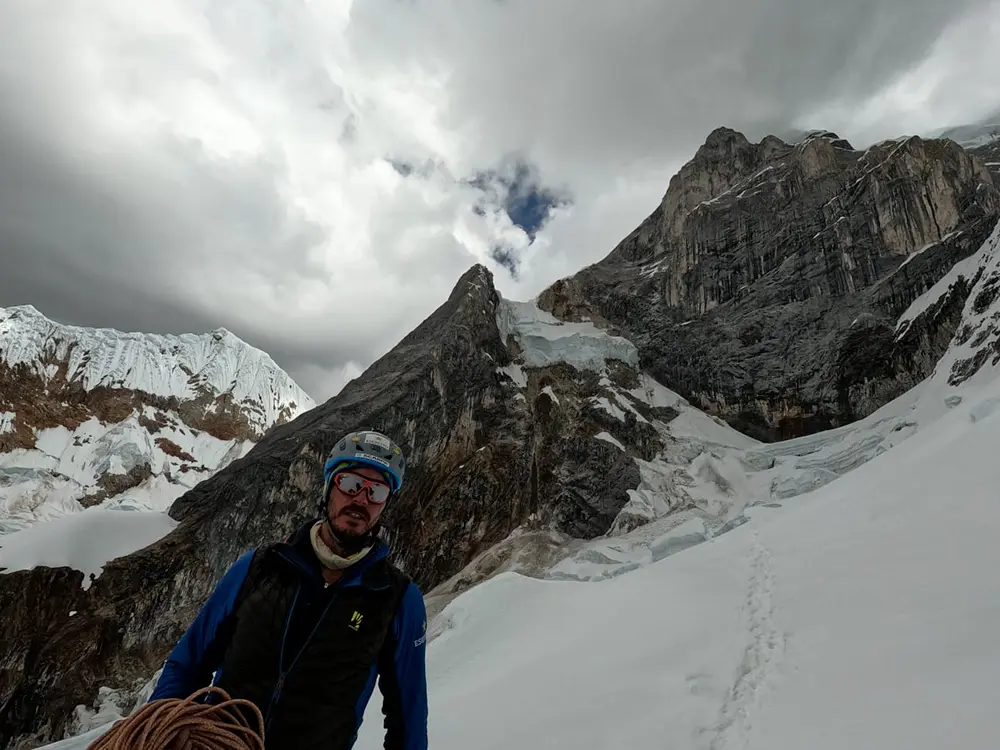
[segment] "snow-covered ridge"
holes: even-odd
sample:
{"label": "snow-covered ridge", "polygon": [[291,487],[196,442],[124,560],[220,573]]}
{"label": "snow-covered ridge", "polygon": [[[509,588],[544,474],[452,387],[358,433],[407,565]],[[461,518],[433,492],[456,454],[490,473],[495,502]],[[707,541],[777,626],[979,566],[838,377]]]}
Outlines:
{"label": "snow-covered ridge", "polygon": [[1000,123],[988,123],[959,126],[948,128],[940,132],[936,137],[952,139],[965,149],[974,149],[1000,140]]}
{"label": "snow-covered ridge", "polygon": [[0,309],[0,363],[10,366],[25,364],[46,381],[58,375],[58,361],[67,363],[66,380],[79,382],[86,391],[99,386],[140,391],[153,395],[189,400],[205,395],[228,394],[245,414],[251,426],[262,432],[280,420],[284,421],[312,408],[316,403],[264,352],[251,346],[223,328],[204,334],[163,335],[88,328],[59,324],[48,319],[31,305]]}
{"label": "snow-covered ridge", "polygon": [[[32,306],[0,308],[0,503],[0,567],[15,569],[44,563],[30,537],[14,537],[38,523],[85,524],[97,511],[124,510],[163,513],[178,496],[248,452],[263,432],[315,406],[313,401],[270,357],[222,328],[205,335],[169,336],[67,326],[50,321]],[[102,387],[109,390],[81,400],[79,389],[89,392]],[[19,544],[24,554],[12,553]]]}

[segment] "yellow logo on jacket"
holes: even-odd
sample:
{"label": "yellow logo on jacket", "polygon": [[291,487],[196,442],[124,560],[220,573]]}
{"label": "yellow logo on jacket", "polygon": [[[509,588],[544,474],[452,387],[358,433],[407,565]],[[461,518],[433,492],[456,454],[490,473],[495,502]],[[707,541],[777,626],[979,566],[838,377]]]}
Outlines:
{"label": "yellow logo on jacket", "polygon": [[350,624],[351,629],[358,631],[363,620],[363,616],[360,612],[355,611],[351,617]]}

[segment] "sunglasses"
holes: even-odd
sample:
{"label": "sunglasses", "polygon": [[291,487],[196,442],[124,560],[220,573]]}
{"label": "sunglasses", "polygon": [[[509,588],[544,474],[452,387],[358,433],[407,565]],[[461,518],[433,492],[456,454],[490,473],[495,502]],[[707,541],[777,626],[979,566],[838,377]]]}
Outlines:
{"label": "sunglasses", "polygon": [[354,497],[366,489],[369,502],[377,504],[384,504],[391,494],[391,488],[383,482],[369,479],[350,472],[345,471],[337,474],[333,477],[333,482],[340,491],[349,496]]}

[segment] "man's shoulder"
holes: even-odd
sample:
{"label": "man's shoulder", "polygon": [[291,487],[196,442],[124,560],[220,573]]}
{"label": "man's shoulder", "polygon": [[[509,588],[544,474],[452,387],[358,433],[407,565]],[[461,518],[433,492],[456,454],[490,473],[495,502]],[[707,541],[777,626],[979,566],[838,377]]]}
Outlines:
{"label": "man's shoulder", "polygon": [[382,560],[389,574],[397,581],[408,583],[412,582],[412,577],[388,556]]}
{"label": "man's shoulder", "polygon": [[378,557],[366,570],[365,576],[370,584],[377,588],[382,588],[387,585],[391,587],[401,595],[412,582],[412,578],[394,562],[390,558],[383,547]]}

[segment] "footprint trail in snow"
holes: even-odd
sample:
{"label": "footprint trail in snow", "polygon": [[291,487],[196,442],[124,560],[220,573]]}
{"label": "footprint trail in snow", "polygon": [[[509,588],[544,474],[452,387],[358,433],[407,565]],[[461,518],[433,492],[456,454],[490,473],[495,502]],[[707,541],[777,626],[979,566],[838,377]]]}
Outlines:
{"label": "footprint trail in snow", "polygon": [[786,636],[778,631],[773,621],[774,606],[772,594],[773,588],[773,577],[769,552],[755,533],[751,552],[750,573],[744,611],[746,615],[748,640],[741,662],[736,671],[735,679],[720,709],[716,725],[703,731],[710,737],[708,750],[730,750],[748,748],[751,735],[753,711],[784,650]]}

